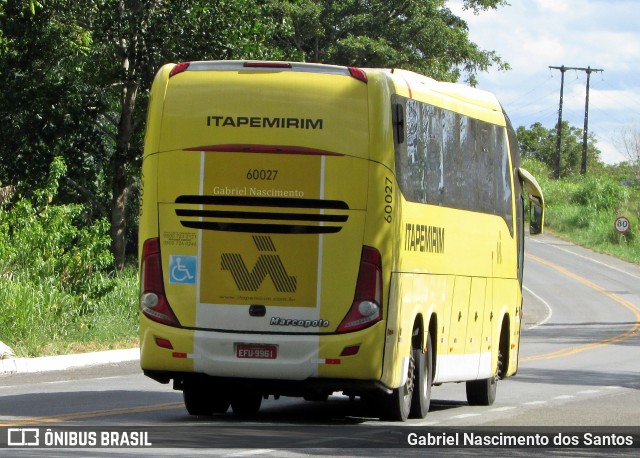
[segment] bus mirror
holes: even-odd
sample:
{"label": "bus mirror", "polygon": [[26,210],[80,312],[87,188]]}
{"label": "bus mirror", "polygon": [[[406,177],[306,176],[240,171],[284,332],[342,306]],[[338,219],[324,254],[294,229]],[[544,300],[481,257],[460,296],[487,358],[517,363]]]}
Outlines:
{"label": "bus mirror", "polygon": [[530,216],[530,235],[537,235],[543,233],[544,210],[542,206],[535,202],[531,201]]}
{"label": "bus mirror", "polygon": [[530,203],[530,234],[535,235],[542,234],[544,229],[544,215],[545,203],[541,187],[533,176],[526,170],[522,168],[518,168],[518,174],[528,195]]}

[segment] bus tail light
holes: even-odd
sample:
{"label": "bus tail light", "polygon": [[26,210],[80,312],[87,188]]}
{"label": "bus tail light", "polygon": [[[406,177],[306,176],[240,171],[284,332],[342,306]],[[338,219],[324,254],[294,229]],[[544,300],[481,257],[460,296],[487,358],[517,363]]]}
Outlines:
{"label": "bus tail light", "polygon": [[182,62],[177,64],[176,64],[170,72],[169,76],[170,78],[174,76],[187,70],[190,64],[190,62]]}
{"label": "bus tail light", "polygon": [[243,67],[248,68],[286,68],[288,69],[292,68],[292,64],[287,62],[271,61],[248,61],[243,63]]}
{"label": "bus tail light", "polygon": [[150,319],[157,322],[171,326],[181,326],[167,301],[164,289],[160,251],[160,244],[158,238],[152,238],[145,241],[143,247],[141,269],[141,289],[140,306],[142,313]]}
{"label": "bus tail light", "polygon": [[350,332],[368,327],[382,319],[382,275],[381,256],[379,250],[364,245],[363,249],[354,299],[352,306],[346,316],[338,327],[337,332]]}
{"label": "bus tail light", "polygon": [[349,72],[351,76],[360,81],[367,83],[368,79],[367,75],[365,71],[359,68],[355,67],[348,67]]}

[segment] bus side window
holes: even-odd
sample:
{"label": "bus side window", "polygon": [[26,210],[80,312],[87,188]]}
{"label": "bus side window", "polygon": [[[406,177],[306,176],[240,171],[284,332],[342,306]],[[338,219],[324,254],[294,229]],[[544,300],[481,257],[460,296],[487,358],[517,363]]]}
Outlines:
{"label": "bus side window", "polygon": [[394,139],[396,144],[400,144],[404,143],[405,139],[405,123],[404,106],[400,103],[394,103],[392,111],[392,120],[394,128]]}

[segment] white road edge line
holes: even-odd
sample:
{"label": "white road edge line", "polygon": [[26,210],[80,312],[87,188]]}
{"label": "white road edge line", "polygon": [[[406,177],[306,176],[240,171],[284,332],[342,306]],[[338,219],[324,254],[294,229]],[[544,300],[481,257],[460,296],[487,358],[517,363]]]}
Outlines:
{"label": "white road edge line", "polygon": [[543,303],[547,309],[547,316],[540,322],[528,328],[530,330],[542,325],[546,323],[551,317],[553,312],[551,306],[543,299],[529,288],[523,285],[522,288],[524,289],[538,300]]}
{"label": "white road edge line", "polygon": [[457,415],[450,418],[453,419],[461,419],[473,417],[482,415],[478,413],[468,413],[470,414],[465,414]]}
{"label": "white road edge line", "polygon": [[435,425],[440,423],[440,421],[419,421],[421,422],[412,423],[411,426],[430,426]]}
{"label": "white road edge line", "polygon": [[603,262],[594,259],[584,255],[573,252],[564,248],[561,248],[555,245],[530,238],[529,241],[533,241],[535,243],[543,244],[556,249],[590,261],[597,264],[607,267],[618,272],[623,273],[636,279],[640,280],[640,276],[635,275],[619,268]]}
{"label": "white road edge line", "polygon": [[505,407],[493,408],[495,409],[490,409],[489,412],[501,412],[515,409],[517,407],[513,406],[503,406]]}
{"label": "white road edge line", "polygon": [[234,453],[228,456],[247,456],[262,455],[275,452],[275,450],[271,449],[255,449],[257,450],[252,450]]}

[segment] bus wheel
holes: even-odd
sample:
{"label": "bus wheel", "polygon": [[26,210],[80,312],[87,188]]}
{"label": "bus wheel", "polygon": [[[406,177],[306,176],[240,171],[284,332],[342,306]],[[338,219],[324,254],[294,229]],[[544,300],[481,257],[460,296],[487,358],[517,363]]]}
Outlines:
{"label": "bus wheel", "polygon": [[427,337],[427,349],[425,353],[419,348],[413,348],[413,354],[415,362],[415,381],[411,405],[411,409],[409,415],[410,418],[424,418],[428,414],[430,403],[432,380],[433,376],[432,371],[432,362],[433,358],[431,338],[430,333]]}
{"label": "bus wheel", "polygon": [[209,392],[201,388],[191,386],[193,387],[186,387],[183,391],[183,397],[186,409],[190,415],[210,415],[218,413],[226,413],[230,405],[229,401],[226,397],[213,395]]}
{"label": "bus wheel", "polygon": [[466,383],[466,394],[469,405],[486,406],[492,405],[495,401],[498,381],[501,375],[502,361],[502,355],[501,351],[498,351],[498,367],[495,375],[487,379],[468,381]]}
{"label": "bus wheel", "polygon": [[415,386],[415,353],[412,349],[412,353],[409,364],[407,379],[404,385],[398,388],[393,390],[391,394],[384,394],[380,400],[381,419],[391,421],[406,421],[409,415],[412,403],[412,397]]}
{"label": "bus wheel", "polygon": [[231,404],[229,399],[225,396],[217,396],[210,400],[212,412],[214,414],[222,414],[227,412]]}
{"label": "bus wheel", "polygon": [[257,413],[260,408],[262,400],[262,393],[255,391],[237,392],[231,401],[231,406],[234,413],[240,415],[249,415]]}

